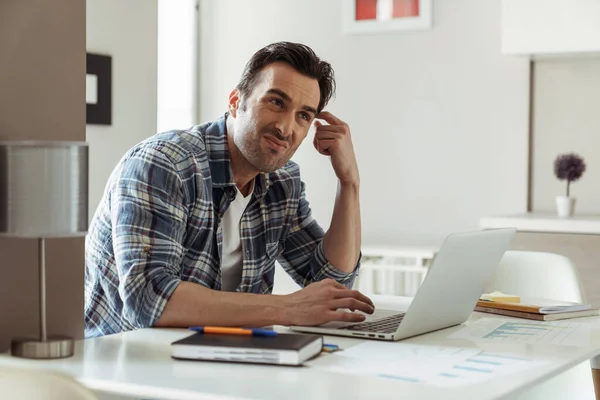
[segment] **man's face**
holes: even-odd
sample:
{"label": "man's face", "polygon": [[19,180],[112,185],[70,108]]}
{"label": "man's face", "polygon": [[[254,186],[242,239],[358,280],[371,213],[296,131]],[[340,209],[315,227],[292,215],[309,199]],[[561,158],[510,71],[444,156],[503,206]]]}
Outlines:
{"label": "man's face", "polygon": [[320,92],[317,80],[304,76],[285,63],[275,63],[267,66],[259,73],[248,96],[244,97],[235,89],[230,96],[229,103],[230,118],[234,118],[232,135],[234,144],[245,159],[257,170],[263,172],[272,172],[284,166],[291,158],[308,133],[310,127],[316,115],[320,97]]}

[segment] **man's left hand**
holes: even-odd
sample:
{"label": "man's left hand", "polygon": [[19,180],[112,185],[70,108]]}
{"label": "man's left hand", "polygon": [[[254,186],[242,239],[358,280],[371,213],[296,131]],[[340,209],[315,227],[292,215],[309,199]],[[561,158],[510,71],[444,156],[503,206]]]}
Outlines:
{"label": "man's left hand", "polygon": [[313,143],[319,153],[325,155],[330,156],[333,169],[341,183],[359,184],[359,175],[358,168],[354,151],[349,127],[346,123],[329,112],[324,111],[318,114],[316,118],[326,121],[329,125],[324,125],[319,121],[315,121],[316,131]]}

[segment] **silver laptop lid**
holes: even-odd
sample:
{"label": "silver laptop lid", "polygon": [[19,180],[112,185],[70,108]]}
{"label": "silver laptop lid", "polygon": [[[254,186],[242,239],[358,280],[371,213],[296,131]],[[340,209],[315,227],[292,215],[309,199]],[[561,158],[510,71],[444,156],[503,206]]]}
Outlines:
{"label": "silver laptop lid", "polygon": [[452,234],[447,237],[429,268],[427,275],[410,306],[394,337],[396,340],[440,329],[465,322],[469,317],[486,286],[492,278],[505,252],[509,247],[517,230],[513,228],[504,228],[473,232],[459,233]]}

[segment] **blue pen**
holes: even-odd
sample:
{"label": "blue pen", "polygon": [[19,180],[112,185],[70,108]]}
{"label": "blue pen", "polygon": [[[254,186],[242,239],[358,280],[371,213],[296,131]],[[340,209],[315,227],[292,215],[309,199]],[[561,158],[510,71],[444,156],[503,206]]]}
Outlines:
{"label": "blue pen", "polygon": [[189,329],[198,333],[219,334],[242,335],[254,336],[273,337],[279,334],[275,331],[257,328],[245,328],[225,327],[203,326],[199,326],[197,327],[190,327]]}
{"label": "blue pen", "polygon": [[328,353],[332,353],[341,350],[338,345],[332,344],[323,344],[323,348],[322,351]]}

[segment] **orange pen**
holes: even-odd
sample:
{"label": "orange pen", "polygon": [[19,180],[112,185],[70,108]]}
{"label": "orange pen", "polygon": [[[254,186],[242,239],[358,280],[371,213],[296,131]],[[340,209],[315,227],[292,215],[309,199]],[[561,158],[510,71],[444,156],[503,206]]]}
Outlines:
{"label": "orange pen", "polygon": [[226,327],[204,326],[199,326],[197,327],[190,327],[189,329],[198,333],[215,334],[243,335],[254,336],[277,336],[277,332],[270,330],[263,329],[257,328],[248,328]]}

